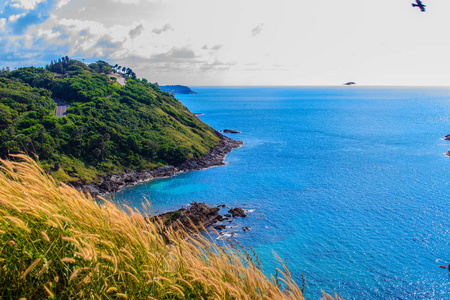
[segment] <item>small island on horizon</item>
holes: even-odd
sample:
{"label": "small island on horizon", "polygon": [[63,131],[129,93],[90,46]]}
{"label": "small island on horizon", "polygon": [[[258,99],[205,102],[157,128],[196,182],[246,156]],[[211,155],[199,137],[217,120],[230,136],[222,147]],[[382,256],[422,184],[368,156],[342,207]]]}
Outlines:
{"label": "small island on horizon", "polygon": [[165,86],[159,86],[160,90],[166,92],[173,95],[178,94],[198,94],[198,93],[190,89],[189,87],[181,85],[167,85]]}

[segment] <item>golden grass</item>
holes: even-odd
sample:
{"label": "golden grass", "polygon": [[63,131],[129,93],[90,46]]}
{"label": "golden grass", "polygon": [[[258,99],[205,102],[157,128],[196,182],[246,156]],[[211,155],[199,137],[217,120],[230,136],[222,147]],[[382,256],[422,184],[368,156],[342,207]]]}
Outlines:
{"label": "golden grass", "polygon": [[147,223],[143,215],[135,211],[125,212],[106,200],[100,205],[89,196],[81,193],[69,186],[58,182],[48,175],[29,157],[16,154],[15,159],[22,162],[0,160],[0,237],[0,299],[162,299],[304,299],[301,291],[291,277],[286,267],[279,271],[283,276],[284,288],[280,288],[275,279],[269,280],[261,271],[242,251],[216,245],[200,235],[188,235],[182,231],[176,232],[163,228],[162,224]]}

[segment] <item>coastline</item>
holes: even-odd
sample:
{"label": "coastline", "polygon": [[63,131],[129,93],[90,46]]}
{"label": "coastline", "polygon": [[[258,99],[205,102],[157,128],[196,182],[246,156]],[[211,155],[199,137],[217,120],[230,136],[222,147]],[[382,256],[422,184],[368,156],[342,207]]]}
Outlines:
{"label": "coastline", "polygon": [[243,142],[232,139],[216,131],[216,135],[220,138],[220,143],[199,159],[191,159],[185,162],[175,166],[170,165],[158,167],[147,171],[140,172],[132,170],[121,174],[108,175],[102,177],[99,183],[92,183],[78,187],[84,191],[90,193],[93,198],[111,193],[117,192],[126,187],[153,180],[170,177],[184,172],[201,170],[216,166],[220,166],[225,165],[224,160],[226,155],[234,149],[240,148],[243,144]]}

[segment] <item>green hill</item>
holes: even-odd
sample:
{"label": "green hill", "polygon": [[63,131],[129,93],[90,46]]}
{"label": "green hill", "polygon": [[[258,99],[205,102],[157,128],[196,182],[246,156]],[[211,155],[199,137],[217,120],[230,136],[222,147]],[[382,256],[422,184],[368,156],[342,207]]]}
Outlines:
{"label": "green hill", "polygon": [[[127,67],[122,74],[118,68],[102,61],[87,66],[81,62],[66,57],[57,62],[53,62],[45,68],[24,67],[11,72],[6,71],[0,72],[0,157],[6,157],[10,153],[22,152],[38,155],[41,165],[59,180],[84,183],[95,181],[98,175],[121,173],[127,170],[145,170],[164,165],[176,165],[192,158],[199,158],[219,143],[220,139],[213,128],[202,122],[173,97],[145,79],[137,79],[135,73]],[[55,118],[56,105],[55,101],[69,105],[64,117]],[[127,83],[123,86],[117,82],[118,78],[125,77]],[[109,76],[113,71],[117,76]]]}

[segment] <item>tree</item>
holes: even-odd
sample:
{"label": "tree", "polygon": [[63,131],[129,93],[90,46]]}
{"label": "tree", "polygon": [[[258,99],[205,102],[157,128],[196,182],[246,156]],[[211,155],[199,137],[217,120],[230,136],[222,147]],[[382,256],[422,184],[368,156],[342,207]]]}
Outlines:
{"label": "tree", "polygon": [[100,68],[98,64],[96,63],[92,63],[87,66],[92,69],[94,72],[99,73],[100,73]]}
{"label": "tree", "polygon": [[97,64],[99,68],[99,72],[101,73],[110,74],[112,72],[112,68],[107,62],[100,60],[95,63]]}

